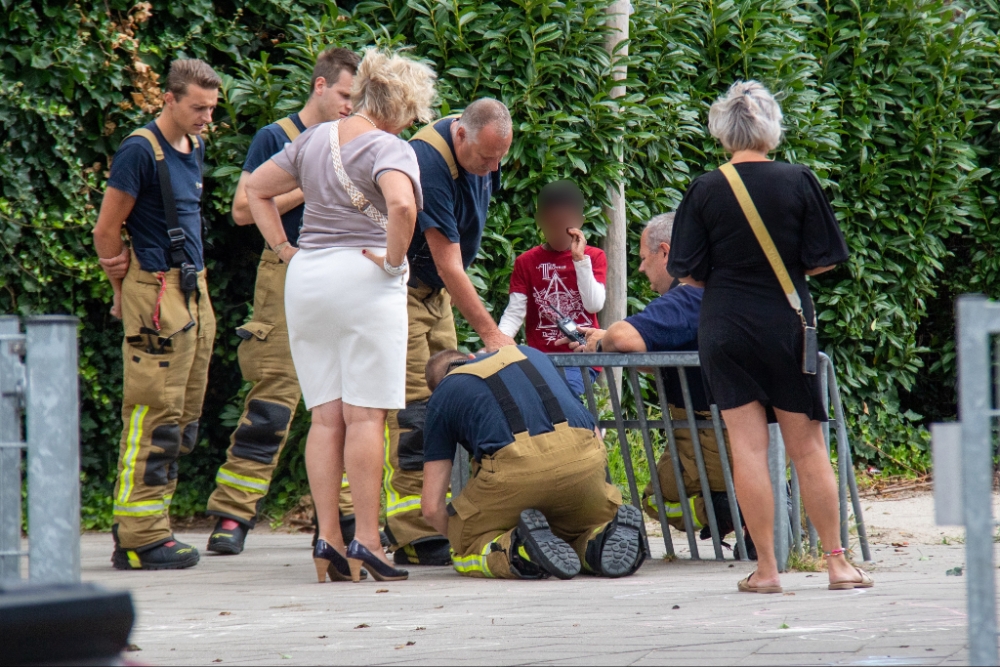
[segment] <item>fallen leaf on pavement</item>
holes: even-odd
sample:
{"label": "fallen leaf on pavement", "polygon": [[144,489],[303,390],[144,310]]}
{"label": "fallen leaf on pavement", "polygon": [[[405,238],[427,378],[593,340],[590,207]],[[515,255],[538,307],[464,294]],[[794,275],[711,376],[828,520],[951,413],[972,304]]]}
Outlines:
{"label": "fallen leaf on pavement", "polygon": [[680,608],[680,606],[678,605],[673,605],[672,608],[674,610],[679,610]]}
{"label": "fallen leaf on pavement", "polygon": [[387,593],[390,591],[387,589],[377,589],[376,591],[377,595],[379,593]]}
{"label": "fallen leaf on pavement", "polygon": [[135,652],[143,650],[137,645],[135,644],[129,644],[126,649],[126,652]]}
{"label": "fallen leaf on pavement", "polygon": [[371,626],[370,625],[366,623],[363,623],[358,625],[353,629],[359,629],[368,628]]}
{"label": "fallen leaf on pavement", "polygon": [[218,614],[221,616],[227,616],[231,615],[231,612],[227,611],[223,611]]}
{"label": "fallen leaf on pavement", "polygon": [[325,635],[323,635],[318,637],[320,639],[325,639],[328,637]]}

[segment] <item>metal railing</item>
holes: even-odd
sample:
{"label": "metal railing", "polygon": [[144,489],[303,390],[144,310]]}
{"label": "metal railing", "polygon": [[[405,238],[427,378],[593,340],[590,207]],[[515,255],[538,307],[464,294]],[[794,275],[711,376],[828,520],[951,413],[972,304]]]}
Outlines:
{"label": "metal railing", "polygon": [[[654,449],[652,430],[662,431],[672,464],[686,536],[692,559],[700,559],[698,541],[677,448],[675,434],[680,428],[691,434],[700,487],[715,560],[724,559],[724,553],[698,429],[711,429],[715,434],[730,513],[735,531],[736,555],[745,559],[746,551],[724,433],[726,428],[717,406],[710,405],[711,420],[697,418],[686,369],[701,372],[698,352],[639,353],[551,354],[548,358],[564,372],[567,367],[579,367],[584,383],[586,404],[601,429],[616,429],[632,504],[639,506],[641,497],[633,468],[632,447],[627,436],[629,430],[639,430],[667,556],[676,556],[656,466],[658,458]],[[811,553],[816,554],[818,547],[817,533],[802,510],[798,478],[793,465],[787,466],[784,445],[777,425],[772,425],[769,462],[775,498],[775,546],[780,568],[786,571],[790,550],[801,552],[803,545],[802,519],[806,521],[805,531]],[[825,407],[832,407],[839,476],[841,535],[844,546],[849,545],[850,530],[849,502],[853,510],[859,545],[865,562],[871,558],[854,471],[844,412],[832,362],[826,354],[820,354],[820,369]],[[635,414],[626,416],[616,381],[606,384],[613,419],[602,419],[593,383],[586,368],[602,367],[606,370],[621,369],[631,391]],[[685,413],[685,420],[674,420],[670,417],[664,373],[677,373]],[[652,372],[660,419],[649,417],[639,378],[640,371]],[[827,449],[831,451],[830,422],[823,426]],[[787,507],[789,488],[791,495],[791,511],[787,513],[777,509]]]}
{"label": "metal railing", "polygon": [[1000,304],[981,296],[965,295],[958,299],[956,309],[958,368],[958,405],[960,422],[932,425],[932,442],[936,520],[939,525],[965,525],[965,534],[969,651],[969,663],[975,665],[998,665],[998,646],[994,546],[996,526],[993,515],[994,442],[996,421],[1000,413]]}
{"label": "metal railing", "polygon": [[[80,454],[77,328],[78,318],[67,316],[40,316],[25,318],[25,332],[21,334],[19,317],[0,315],[0,584],[21,580],[21,558],[27,556],[30,581],[38,583],[75,583],[80,581]],[[22,551],[22,454],[25,450],[27,459],[29,548]],[[21,440],[26,429],[27,440]]]}

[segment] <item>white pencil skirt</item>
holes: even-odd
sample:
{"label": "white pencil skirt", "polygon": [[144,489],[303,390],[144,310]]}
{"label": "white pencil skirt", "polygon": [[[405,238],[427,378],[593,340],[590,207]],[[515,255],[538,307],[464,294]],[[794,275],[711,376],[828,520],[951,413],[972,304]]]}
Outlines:
{"label": "white pencil skirt", "polygon": [[[285,304],[292,357],[307,409],[338,399],[353,406],[388,409],[405,408],[405,387],[408,320],[406,276],[391,276],[362,254],[362,248],[335,247],[323,249],[304,249],[295,254],[288,267],[285,288]],[[385,255],[385,248],[367,248],[369,252]]]}

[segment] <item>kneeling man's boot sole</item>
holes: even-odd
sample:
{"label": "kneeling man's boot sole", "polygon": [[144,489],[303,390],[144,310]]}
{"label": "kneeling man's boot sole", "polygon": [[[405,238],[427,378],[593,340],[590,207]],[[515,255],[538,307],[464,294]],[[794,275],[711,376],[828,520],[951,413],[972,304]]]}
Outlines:
{"label": "kneeling man's boot sole", "polygon": [[581,567],[579,558],[571,546],[566,542],[553,534],[545,516],[539,510],[529,509],[521,513],[518,528],[519,537],[531,563],[539,567],[547,573],[560,579],[570,579],[579,574]]}
{"label": "kneeling man's boot sole", "polygon": [[615,518],[607,529],[601,550],[600,563],[601,575],[613,578],[629,575],[637,569],[642,555],[642,512],[632,505],[620,505]]}

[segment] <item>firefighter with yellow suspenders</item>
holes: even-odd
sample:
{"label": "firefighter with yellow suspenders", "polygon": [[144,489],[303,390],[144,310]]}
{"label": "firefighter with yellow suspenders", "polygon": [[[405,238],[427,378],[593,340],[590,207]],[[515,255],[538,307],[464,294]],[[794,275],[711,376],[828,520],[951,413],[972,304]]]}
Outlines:
{"label": "firefighter with yellow suspenders", "polygon": [[[648,550],[642,533],[643,519],[638,507],[622,504],[621,492],[607,481],[607,455],[605,445],[595,431],[595,422],[546,355],[526,346],[505,346],[495,353],[471,358],[452,349],[433,356],[426,369],[427,382],[434,392],[428,404],[424,433],[425,474],[422,509],[427,521],[450,539],[455,569],[465,576],[534,579],[552,577],[569,579],[582,571],[596,576],[619,577],[634,573],[641,565]],[[473,458],[471,477],[460,495],[445,503],[455,452],[460,443]]]}
{"label": "firefighter with yellow suspenders", "polygon": [[[222,554],[238,554],[242,552],[248,531],[255,525],[259,505],[267,493],[275,469],[288,437],[288,431],[301,397],[301,393],[290,352],[284,306],[285,275],[287,267],[270,248],[264,247],[256,280],[252,319],[236,330],[242,340],[238,349],[238,359],[244,380],[254,384],[245,399],[244,411],[231,437],[226,460],[218,470],[215,489],[208,502],[207,513],[219,518],[209,539],[207,550]],[[351,113],[350,90],[359,60],[353,52],[342,48],[332,48],[321,53],[313,70],[310,98],[301,111],[258,130],[251,144],[237,188],[232,210],[234,221],[240,225],[253,224],[245,192],[246,180],[253,171],[312,125],[345,117]],[[276,199],[287,237],[294,245],[298,237],[304,210],[302,191],[298,189]],[[340,507],[342,529],[349,534],[353,531],[353,505],[345,476]]]}
{"label": "firefighter with yellow suspenders", "polygon": [[[123,358],[124,365],[123,424],[113,508],[114,567],[118,569],[179,569],[195,565],[200,558],[197,549],[173,539],[168,510],[177,487],[178,456],[191,453],[198,441],[199,425],[215,334],[215,318],[209,297],[203,260],[201,203],[204,144],[200,136],[211,119],[221,81],[209,65],[199,60],[175,60],[166,79],[163,110],[155,120],[127,137],[115,155],[94,235],[96,251],[116,293],[112,313],[122,318],[124,327]],[[129,234],[131,249],[122,240],[123,228]]]}
{"label": "firefighter with yellow suspenders", "polygon": [[491,351],[515,341],[501,333],[466,273],[478,252],[486,222],[490,199],[500,184],[500,163],[512,142],[512,125],[508,108],[494,99],[480,99],[470,104],[460,116],[448,116],[422,129],[410,140],[419,162],[424,200],[408,255],[410,274],[408,285],[408,331],[406,409],[389,413],[384,482],[386,497],[386,531],[397,564],[450,565],[448,540],[424,520],[420,512],[423,477],[422,427],[430,392],[423,375],[428,360],[434,353],[458,346],[452,307],[453,303]]}

